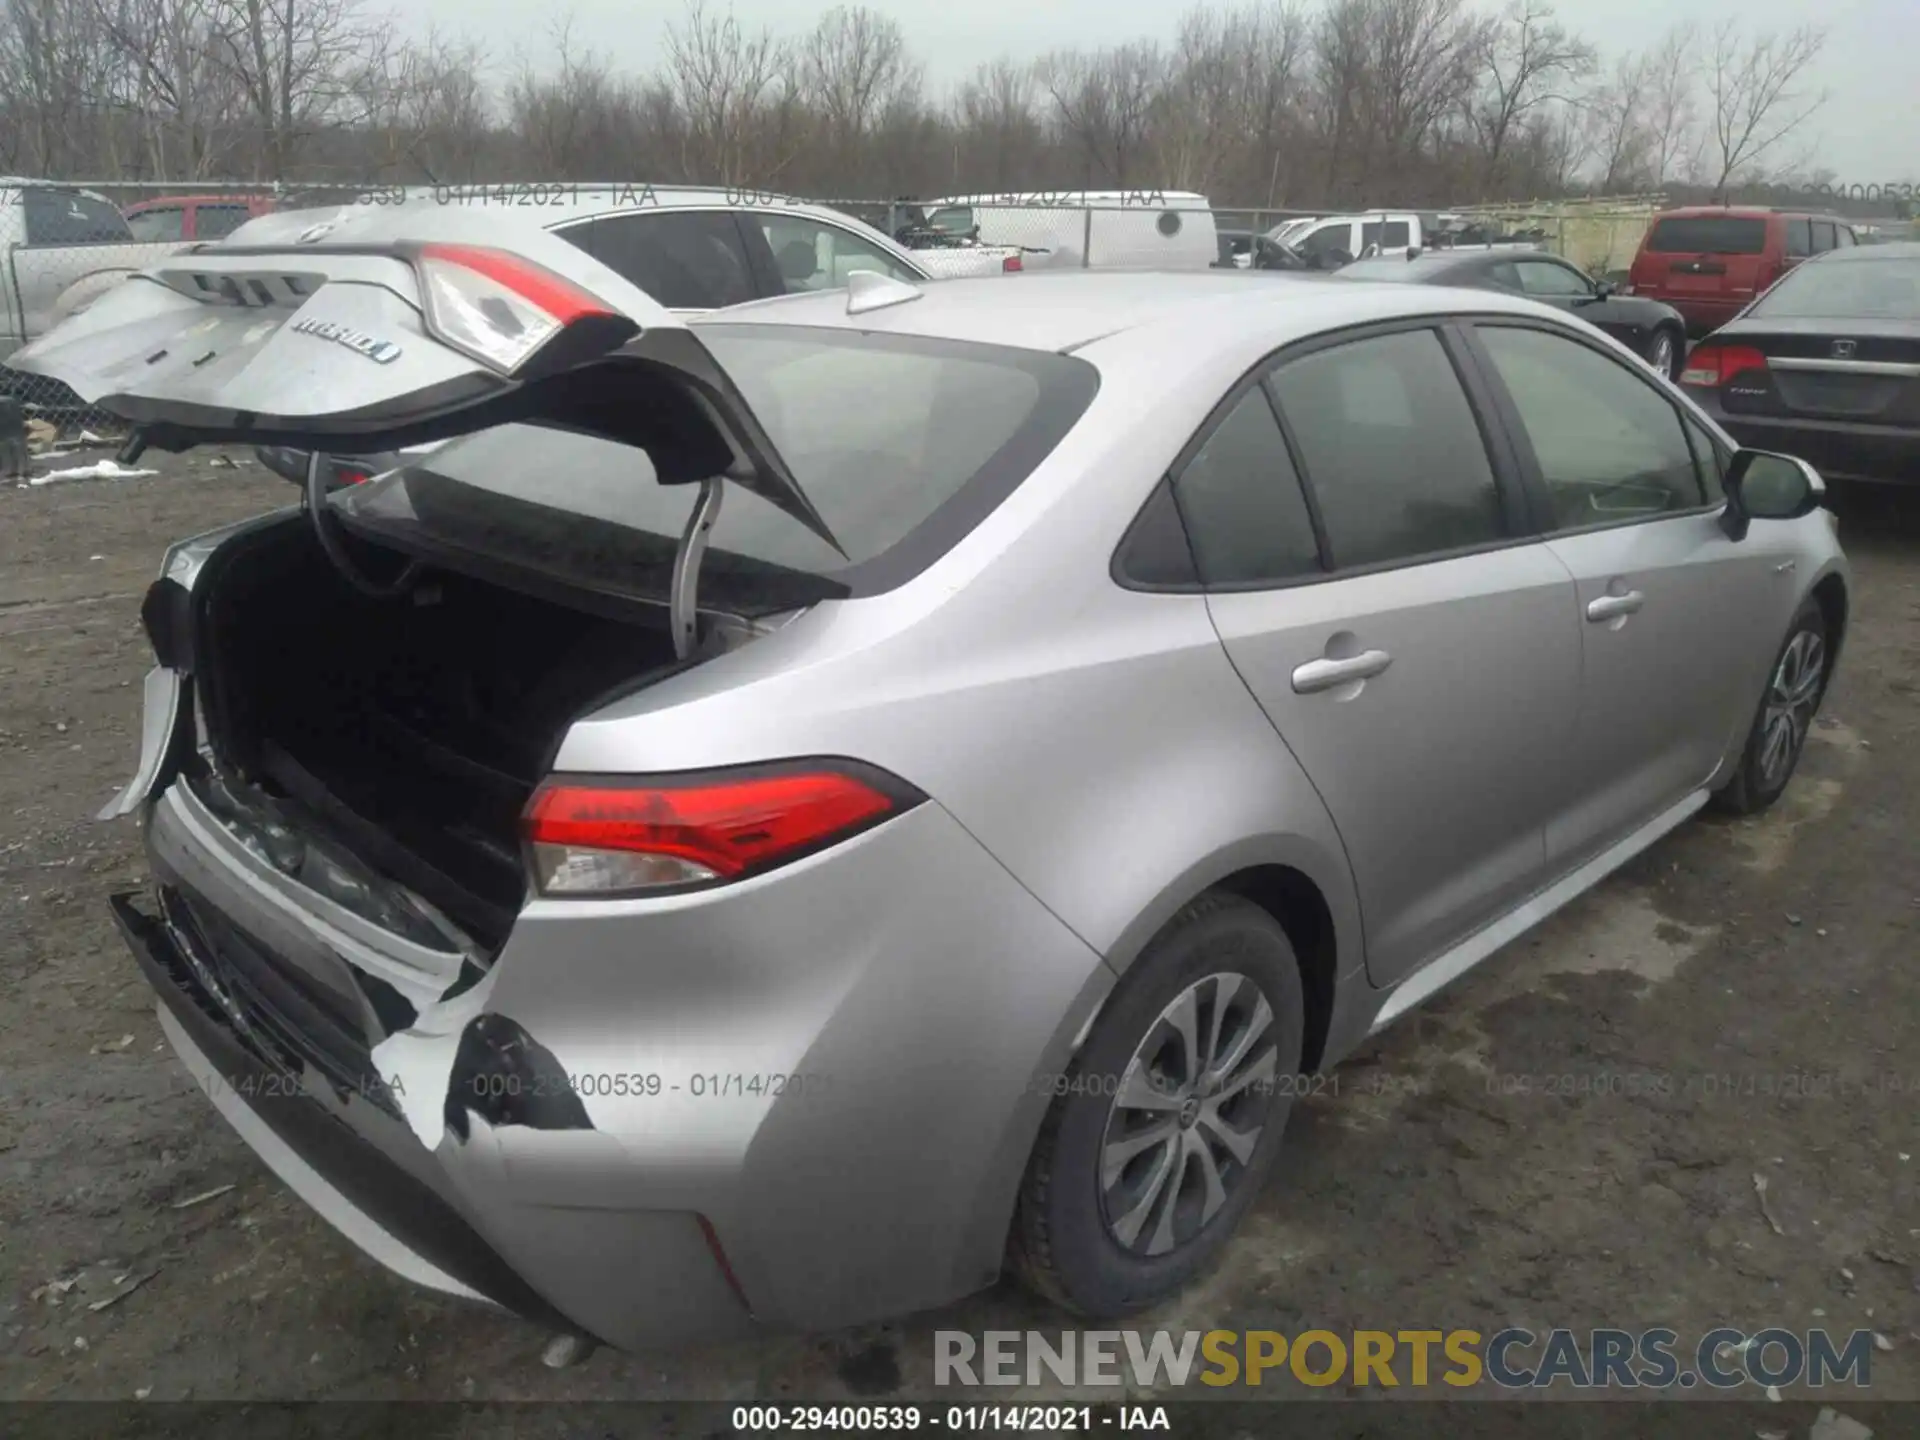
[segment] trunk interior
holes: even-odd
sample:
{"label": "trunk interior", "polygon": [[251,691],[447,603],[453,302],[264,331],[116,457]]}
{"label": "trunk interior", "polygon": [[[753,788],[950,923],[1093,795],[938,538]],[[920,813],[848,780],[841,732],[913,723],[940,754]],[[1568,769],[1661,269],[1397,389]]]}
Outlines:
{"label": "trunk interior", "polygon": [[[376,601],[351,588],[322,553],[304,516],[232,545],[209,584],[195,644],[209,736],[221,758],[247,780],[311,818],[372,865],[438,907],[489,950],[499,946],[525,896],[525,872],[518,839],[518,818],[571,720],[601,699],[676,665],[664,608],[637,607],[626,620],[592,613],[459,574],[430,570],[410,595]],[[368,550],[364,567],[372,574],[395,574],[397,557]]]}

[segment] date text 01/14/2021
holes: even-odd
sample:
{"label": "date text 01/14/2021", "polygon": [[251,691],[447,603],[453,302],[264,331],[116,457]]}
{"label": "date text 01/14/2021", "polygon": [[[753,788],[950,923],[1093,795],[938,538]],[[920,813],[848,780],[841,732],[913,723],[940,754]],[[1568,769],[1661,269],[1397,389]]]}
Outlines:
{"label": "date text 01/14/2021", "polygon": [[1172,1427],[1165,1406],[1119,1405],[1092,1406],[967,1404],[938,1407],[903,1405],[750,1405],[733,1407],[730,1426],[736,1433],[773,1432],[873,1433],[891,1431],[944,1430],[958,1432],[1001,1431],[1042,1433],[1114,1431],[1170,1431]]}

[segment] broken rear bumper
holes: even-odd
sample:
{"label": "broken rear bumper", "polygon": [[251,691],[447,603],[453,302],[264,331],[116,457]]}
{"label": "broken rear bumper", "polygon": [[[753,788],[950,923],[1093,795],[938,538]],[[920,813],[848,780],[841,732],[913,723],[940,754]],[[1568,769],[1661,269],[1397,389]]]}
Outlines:
{"label": "broken rear bumper", "polygon": [[[244,1038],[146,898],[122,893],[110,901],[115,920],[157,997],[162,1028],[188,1072],[249,1147],[317,1213],[374,1259],[404,1278],[448,1295],[494,1306],[555,1329],[585,1333],[626,1348],[742,1334],[754,1328],[745,1310],[728,1289],[693,1213],[627,1214],[613,1231],[603,1224],[578,1226],[586,1251],[605,1246],[591,1271],[567,1265],[531,1280],[488,1239],[478,1224],[502,1219],[473,1198],[503,1178],[498,1150],[476,1135],[451,1162],[436,1163],[400,1120],[370,1096],[323,1083],[299,1084],[256,1042]],[[604,1288],[603,1263],[615,1267],[624,1286],[638,1285],[649,1293],[650,1333],[599,1334],[590,1319],[599,1308],[591,1291]],[[544,1228],[561,1235],[571,1231],[566,1214],[553,1213]],[[524,1206],[503,1206],[523,1228],[531,1219]]]}

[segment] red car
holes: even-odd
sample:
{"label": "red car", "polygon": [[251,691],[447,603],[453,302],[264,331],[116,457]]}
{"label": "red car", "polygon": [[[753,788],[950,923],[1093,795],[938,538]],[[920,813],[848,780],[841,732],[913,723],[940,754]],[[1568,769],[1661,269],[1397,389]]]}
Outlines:
{"label": "red car", "polygon": [[1680,312],[1694,335],[1707,333],[1727,322],[1805,258],[1858,243],[1850,223],[1831,215],[1756,207],[1688,207],[1658,214],[1644,237],[1630,271],[1630,293],[1662,301]]}
{"label": "red car", "polygon": [[273,210],[273,200],[266,196],[195,196],[158,198],[139,202],[125,208],[123,212],[137,240],[151,242],[210,240],[223,238],[248,220]]}

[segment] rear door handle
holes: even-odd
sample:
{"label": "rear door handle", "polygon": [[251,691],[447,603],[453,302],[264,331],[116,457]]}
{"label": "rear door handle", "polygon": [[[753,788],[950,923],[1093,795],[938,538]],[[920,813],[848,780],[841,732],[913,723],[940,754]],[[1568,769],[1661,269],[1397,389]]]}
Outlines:
{"label": "rear door handle", "polygon": [[1644,593],[1637,591],[1631,591],[1621,595],[1604,595],[1591,601],[1586,608],[1587,619],[1592,622],[1602,622],[1638,612],[1644,604]]}
{"label": "rear door handle", "polygon": [[1379,650],[1369,650],[1351,658],[1341,659],[1319,659],[1301,665],[1292,672],[1292,687],[1297,694],[1308,694],[1326,691],[1355,681],[1373,678],[1384,672],[1391,663],[1390,654]]}

